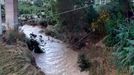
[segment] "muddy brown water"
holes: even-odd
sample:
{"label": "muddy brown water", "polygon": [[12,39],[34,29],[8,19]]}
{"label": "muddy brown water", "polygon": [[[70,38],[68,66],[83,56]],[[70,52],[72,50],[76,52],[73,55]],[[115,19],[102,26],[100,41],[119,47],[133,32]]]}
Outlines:
{"label": "muddy brown water", "polygon": [[[35,58],[37,64],[46,75],[88,75],[88,72],[80,72],[80,68],[78,66],[77,61],[78,57],[78,53],[67,47],[67,45],[61,41],[53,38],[51,36],[49,41],[48,39],[48,36],[44,35],[46,34],[40,33],[38,32],[42,29],[38,27],[34,27],[27,25],[25,25],[21,28],[28,38],[29,36],[29,34],[33,32],[34,34],[38,35],[42,35],[43,37],[43,39],[46,43],[44,47],[45,48],[44,52],[45,50],[45,53],[39,54],[33,53],[33,55]],[[37,36],[37,40],[38,38],[40,36]]]}

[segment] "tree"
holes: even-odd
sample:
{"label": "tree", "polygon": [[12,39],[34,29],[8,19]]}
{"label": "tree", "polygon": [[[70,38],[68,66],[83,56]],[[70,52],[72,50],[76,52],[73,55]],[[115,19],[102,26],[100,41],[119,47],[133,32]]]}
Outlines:
{"label": "tree", "polygon": [[35,14],[39,12],[40,8],[33,4],[32,4],[25,2],[21,2],[20,0],[19,5],[19,13],[22,14]]}

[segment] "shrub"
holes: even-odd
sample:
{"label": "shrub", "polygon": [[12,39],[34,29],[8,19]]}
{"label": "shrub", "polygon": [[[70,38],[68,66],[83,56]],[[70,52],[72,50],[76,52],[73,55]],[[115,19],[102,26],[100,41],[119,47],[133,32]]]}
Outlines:
{"label": "shrub", "polygon": [[25,40],[25,34],[17,31],[15,30],[10,30],[6,32],[8,33],[4,34],[7,36],[5,37],[7,41],[5,42],[8,44],[16,44],[18,40],[19,41],[24,42]]}
{"label": "shrub", "polygon": [[84,54],[80,54],[78,58],[79,67],[81,68],[81,71],[88,71],[91,65],[91,64],[87,58]]}
{"label": "shrub", "polygon": [[105,28],[105,24],[106,22],[109,18],[109,14],[106,10],[102,10],[99,15],[98,19],[95,21],[91,23],[91,27],[92,31],[94,31],[105,34],[106,29]]}

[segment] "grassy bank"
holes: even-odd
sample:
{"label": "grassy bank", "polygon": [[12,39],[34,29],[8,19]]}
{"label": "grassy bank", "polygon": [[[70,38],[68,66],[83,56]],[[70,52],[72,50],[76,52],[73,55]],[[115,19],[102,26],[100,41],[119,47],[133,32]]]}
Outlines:
{"label": "grassy bank", "polygon": [[10,47],[11,46],[5,47],[0,44],[0,75],[46,75],[42,72],[41,72],[39,68],[37,68],[35,63],[34,58],[29,50],[25,47],[20,46]]}

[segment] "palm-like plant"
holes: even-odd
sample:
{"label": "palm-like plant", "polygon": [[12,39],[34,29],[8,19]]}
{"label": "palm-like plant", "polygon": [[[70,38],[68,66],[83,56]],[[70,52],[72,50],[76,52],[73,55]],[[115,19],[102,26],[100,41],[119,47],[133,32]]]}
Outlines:
{"label": "palm-like plant", "polygon": [[117,33],[115,34],[114,32],[114,38],[110,33],[110,37],[114,40],[118,40],[116,41],[111,41],[115,43],[114,44],[113,46],[115,50],[113,53],[113,54],[115,57],[115,62],[116,66],[119,70],[123,70],[124,72],[124,70],[128,71],[133,75],[134,73],[134,21],[129,22],[123,21],[122,22],[117,25],[117,26],[113,31]]}

